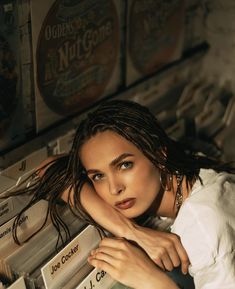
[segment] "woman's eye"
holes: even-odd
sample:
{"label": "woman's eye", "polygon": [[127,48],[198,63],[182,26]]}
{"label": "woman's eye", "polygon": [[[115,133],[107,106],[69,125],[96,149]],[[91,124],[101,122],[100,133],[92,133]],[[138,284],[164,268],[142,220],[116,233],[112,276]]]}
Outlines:
{"label": "woman's eye", "polygon": [[120,164],[120,169],[128,169],[133,167],[133,162],[127,161]]}
{"label": "woman's eye", "polygon": [[103,178],[103,174],[96,174],[92,176],[92,180],[94,181],[98,181],[101,180],[102,176]]}

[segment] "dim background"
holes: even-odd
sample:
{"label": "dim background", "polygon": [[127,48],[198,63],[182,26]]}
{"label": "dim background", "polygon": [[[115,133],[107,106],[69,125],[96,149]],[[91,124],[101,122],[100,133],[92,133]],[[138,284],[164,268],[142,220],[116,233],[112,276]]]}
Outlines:
{"label": "dim background", "polygon": [[[62,152],[58,139],[68,134],[71,136],[63,141],[71,144],[72,136],[81,115],[100,101],[107,98],[115,97],[132,99],[148,106],[156,115],[163,126],[172,137],[193,144],[194,148],[210,155],[230,160],[234,155],[234,108],[235,32],[234,16],[235,12],[235,5],[233,0],[215,1],[186,0],[188,1],[169,1],[168,5],[178,9],[170,25],[176,23],[178,28],[162,32],[168,34],[177,33],[174,52],[167,56],[159,53],[163,60],[163,64],[153,52],[146,61],[155,61],[155,65],[149,68],[141,67],[141,59],[145,56],[144,44],[137,49],[130,45],[143,31],[133,34],[134,29],[140,29],[137,23],[138,15],[136,7],[144,6],[142,1],[113,1],[112,6],[106,8],[103,18],[113,17],[113,33],[108,44],[103,43],[103,53],[94,49],[90,58],[91,63],[94,58],[103,58],[108,54],[106,50],[111,42],[115,46],[112,51],[116,58],[106,62],[105,68],[111,76],[98,86],[91,83],[90,90],[79,92],[80,81],[79,77],[75,88],[79,91],[70,99],[60,101],[58,96],[51,97],[52,89],[40,80],[46,69],[40,64],[48,60],[48,55],[59,42],[44,42],[42,37],[43,25],[55,24],[54,15],[51,11],[58,8],[61,1],[49,1],[43,10],[36,1],[1,1],[0,56],[0,83],[1,87],[0,102],[0,166],[3,170],[36,150],[46,147],[46,155]],[[145,23],[149,23],[151,35],[151,20],[156,18],[155,25],[161,24],[159,17],[164,18],[164,1],[146,1],[143,11],[146,15]],[[160,35],[155,30],[147,41],[155,48],[158,44],[149,42]],[[151,9],[159,3],[161,13],[152,13]],[[52,81],[57,82],[66,76],[56,75]],[[102,8],[106,1],[99,1]],[[134,55],[136,49],[140,58]],[[114,38],[117,33],[120,39]],[[72,105],[66,105],[70,100]],[[90,69],[88,65],[83,69]],[[140,38],[136,42],[144,40]],[[45,104],[45,98],[49,99]],[[63,150],[69,150],[69,146]],[[177,8],[182,6],[183,10]]]}
{"label": "dim background", "polygon": [[[116,98],[133,100],[147,106],[156,116],[163,127],[171,137],[200,152],[227,161],[235,160],[235,20],[235,0],[127,0],[82,0],[78,1],[66,0],[0,0],[0,194],[19,188],[21,182],[32,182],[31,176],[37,166],[50,155],[69,152],[78,123],[87,113],[103,100]],[[11,227],[7,222],[13,222],[14,218],[29,201],[29,196],[0,200],[0,288],[4,288],[21,276],[25,277],[28,289],[44,289],[45,281],[42,276],[41,268],[55,256],[55,246],[57,239],[57,233],[49,220],[44,229],[21,247],[15,244],[11,237]],[[21,220],[23,225],[20,230],[21,238],[26,238],[43,223],[42,217],[47,213],[47,202],[42,200],[29,209]],[[70,269],[49,282],[48,288],[60,288],[75,289],[78,280],[73,279],[80,268]],[[83,225],[78,219],[73,216],[68,208],[59,204],[58,209],[66,220],[73,237],[79,233]],[[90,235],[94,237],[97,246],[99,239],[92,230],[88,229]],[[88,254],[91,244],[86,243],[87,249],[81,251]],[[91,285],[88,279],[87,288]],[[80,279],[84,277],[78,274]]]}

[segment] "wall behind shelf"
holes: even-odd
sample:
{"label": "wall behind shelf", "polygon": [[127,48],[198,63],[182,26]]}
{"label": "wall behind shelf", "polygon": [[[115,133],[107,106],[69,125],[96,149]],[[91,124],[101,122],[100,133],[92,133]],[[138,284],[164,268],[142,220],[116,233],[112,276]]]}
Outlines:
{"label": "wall behind shelf", "polygon": [[[204,26],[206,40],[210,45],[210,49],[203,62],[202,72],[205,78],[219,85],[224,85],[234,93],[235,91],[235,24],[234,20],[235,14],[235,1],[231,0],[202,0],[202,6],[204,11],[205,19],[203,24]],[[235,159],[235,153],[234,149],[235,145],[235,111],[233,108],[233,118],[230,131],[224,134],[223,140],[216,140],[221,146],[220,142],[222,142],[224,153],[225,151],[225,160],[230,161]]]}
{"label": "wall behind shelf", "polygon": [[[183,77],[185,83],[200,77],[216,83],[220,85],[228,84],[234,92],[233,74],[234,76],[235,62],[234,51],[233,46],[235,45],[233,37],[235,29],[233,22],[233,15],[235,15],[235,5],[232,0],[186,0],[184,47],[185,51],[192,51],[206,41],[209,45],[209,50],[203,47],[204,52],[198,63],[188,64],[187,71]],[[75,127],[80,118],[79,115],[64,121],[59,122],[43,132],[36,135],[28,136],[27,141],[23,142],[18,146],[0,155],[0,168],[4,169],[8,166],[21,159],[26,155],[44,146],[48,146],[48,143],[62,136]],[[151,90],[151,86],[155,86],[156,79],[161,78],[162,74],[167,76],[168,72],[171,73],[172,69],[167,67],[164,71],[159,71],[148,76],[144,77],[132,85],[122,88],[111,96],[118,97],[132,97],[138,101],[142,101],[136,92],[139,88],[140,92],[144,87]],[[180,65],[184,61],[184,57],[180,60],[175,62],[174,66]],[[230,151],[230,148],[226,148],[226,151]],[[177,68],[175,74],[177,79]],[[196,49],[195,54],[199,53]],[[232,154],[228,153],[229,157]]]}

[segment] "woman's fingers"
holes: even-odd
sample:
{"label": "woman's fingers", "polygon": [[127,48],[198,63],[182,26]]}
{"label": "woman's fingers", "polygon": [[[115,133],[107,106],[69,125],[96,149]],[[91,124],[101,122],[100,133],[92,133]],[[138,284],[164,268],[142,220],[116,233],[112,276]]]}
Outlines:
{"label": "woman's fingers", "polygon": [[179,266],[181,262],[180,257],[178,253],[178,252],[175,247],[171,247],[173,248],[169,248],[168,252],[170,260],[171,260],[173,266],[172,270],[174,267],[178,267]]}
{"label": "woman's fingers", "polygon": [[[157,268],[147,255],[140,249],[132,245],[124,239],[105,238],[105,239],[101,241],[98,248],[92,251],[90,257],[89,255],[88,261],[92,266],[96,267],[105,271],[114,279],[132,288],[136,288],[140,285],[139,283],[140,281],[144,284],[150,277],[155,275]],[[141,286],[137,288],[145,288],[141,284]]]}
{"label": "woman's fingers", "polygon": [[171,270],[175,267],[178,267],[181,263],[182,272],[187,274],[189,264],[190,264],[187,254],[181,243],[179,236],[171,233],[159,231],[144,227],[136,226],[134,238],[133,240],[137,243],[144,249],[149,256],[157,265],[163,269]]}
{"label": "woman's fingers", "polygon": [[114,276],[115,272],[115,268],[112,264],[112,262],[106,261],[102,259],[98,259],[98,257],[96,258],[92,256],[89,256],[88,259],[89,264],[90,264],[96,268],[104,270],[106,272],[112,276]]}
{"label": "woman's fingers", "polygon": [[[105,238],[105,239],[101,241],[99,247],[91,252],[91,256],[88,258],[88,262],[92,265],[107,272],[112,278],[131,288],[146,288],[146,284],[149,288],[170,288],[174,289],[178,288],[174,282],[161,270],[159,270],[152,260],[148,257],[146,253],[138,247],[135,246],[124,239]],[[165,264],[167,264],[169,261],[166,256]]]}
{"label": "woman's fingers", "polygon": [[111,255],[106,252],[100,251],[97,250],[96,252],[88,257],[88,261],[94,261],[97,266],[100,263],[96,261],[99,261],[104,262],[110,264],[114,264],[116,260],[116,258],[115,257]]}
{"label": "woman's fingers", "polygon": [[154,260],[157,265],[160,264],[160,267],[164,270],[170,271],[173,270],[174,266],[171,259],[168,254],[169,253],[165,253],[165,254],[161,256],[161,259],[155,260]]}
{"label": "woman's fingers", "polygon": [[[117,260],[122,258],[122,251],[119,250],[121,249],[117,249],[113,247],[109,247],[100,245],[99,248],[96,249],[91,251],[91,256],[92,258],[96,258],[101,259],[105,261],[110,261],[112,257],[113,260],[114,258],[117,259]],[[104,258],[106,259],[103,259]]]}
{"label": "woman's fingers", "polygon": [[100,243],[98,248],[91,251],[90,257],[89,257],[88,261],[96,260],[102,261],[114,265],[112,266],[117,266],[118,260],[123,260],[125,257],[125,247],[127,247],[127,245],[123,243],[127,241],[111,238],[104,238]]}
{"label": "woman's fingers", "polygon": [[[185,250],[181,244],[179,237],[177,235],[171,234],[168,239],[163,242],[164,247],[160,247],[156,248],[156,255],[159,255],[158,256],[154,258],[154,262],[163,269],[170,271],[177,267],[181,264],[181,267],[182,273],[186,274],[188,270],[189,262],[189,260],[187,254]],[[164,267],[161,266],[163,265]]]}
{"label": "woman's fingers", "polygon": [[187,274],[189,265],[190,265],[190,260],[189,262],[188,256],[185,250],[181,245],[180,248],[177,249],[177,251],[179,255],[181,266],[181,270],[183,274]]}
{"label": "woman's fingers", "polygon": [[91,251],[91,255],[88,257],[88,261],[91,265],[95,267],[103,270],[113,277],[116,280],[120,280],[122,273],[123,268],[123,264],[126,264],[126,259],[125,259],[127,256],[126,252],[121,249],[121,247],[123,247],[122,243],[127,241],[122,240],[118,240],[113,238],[104,238],[100,243],[98,248],[94,250]]}

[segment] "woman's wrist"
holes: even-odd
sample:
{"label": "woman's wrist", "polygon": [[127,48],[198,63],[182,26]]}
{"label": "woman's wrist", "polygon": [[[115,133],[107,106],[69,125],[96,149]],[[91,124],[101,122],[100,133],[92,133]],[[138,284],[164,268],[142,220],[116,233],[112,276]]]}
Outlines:
{"label": "woman's wrist", "polygon": [[140,246],[141,240],[141,228],[143,228],[134,222],[134,221],[128,219],[125,221],[126,225],[127,226],[122,226],[121,230],[122,230],[123,237],[127,239],[128,240],[138,243]]}
{"label": "woman's wrist", "polygon": [[120,213],[118,211],[119,221],[117,217],[116,219],[115,226],[113,227],[115,230],[114,235],[118,237],[122,237],[128,240],[135,241],[137,240],[136,235],[137,225],[131,220],[125,217]]}
{"label": "woman's wrist", "polygon": [[143,227],[140,226],[132,221],[129,222],[131,223],[127,226],[129,226],[127,231],[126,234],[125,238],[129,240],[133,241],[139,244],[140,245],[142,237],[143,237],[143,231],[142,233]]}
{"label": "woman's wrist", "polygon": [[155,288],[162,289],[179,289],[179,288],[173,280],[159,268],[155,267],[156,268],[152,268],[149,272],[148,270],[144,272],[140,279],[138,281],[138,285],[134,288],[137,289],[143,289],[141,288],[148,289],[157,289]]}

